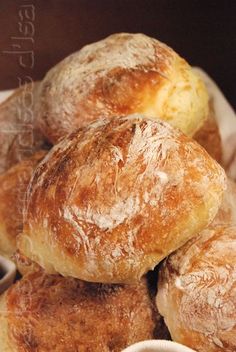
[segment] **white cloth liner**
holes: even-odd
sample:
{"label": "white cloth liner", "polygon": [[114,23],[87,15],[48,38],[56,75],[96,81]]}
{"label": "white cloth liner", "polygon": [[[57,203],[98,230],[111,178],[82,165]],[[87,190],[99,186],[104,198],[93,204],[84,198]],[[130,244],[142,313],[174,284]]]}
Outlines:
{"label": "white cloth liner", "polygon": [[3,91],[0,91],[0,103],[7,99],[14,91],[15,90],[7,90]]}
{"label": "white cloth liner", "polygon": [[148,341],[144,341],[140,342],[128,347],[124,350],[121,352],[195,352],[195,351],[187,347],[182,345],[175,342],[164,340],[146,340]]}
{"label": "white cloth liner", "polygon": [[3,275],[3,276],[0,280],[0,294],[6,290],[7,288],[11,286],[15,278],[16,272],[16,268],[15,264],[11,261],[7,259],[0,255],[0,268]]}

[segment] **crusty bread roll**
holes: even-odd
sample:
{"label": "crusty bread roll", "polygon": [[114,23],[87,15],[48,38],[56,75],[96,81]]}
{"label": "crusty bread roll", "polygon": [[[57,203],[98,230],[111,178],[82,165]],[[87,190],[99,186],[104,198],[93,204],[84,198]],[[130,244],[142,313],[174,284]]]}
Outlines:
{"label": "crusty bread roll", "polygon": [[222,146],[220,133],[218,125],[216,120],[214,106],[212,100],[210,100],[209,103],[209,114],[202,127],[195,133],[193,137],[199,144],[203,146],[212,157],[220,163],[222,162]]}
{"label": "crusty bread roll", "polygon": [[15,264],[17,268],[17,271],[23,276],[28,274],[33,273],[37,271],[43,271],[42,267],[37,264],[30,259],[25,256],[17,249],[11,257],[11,260],[14,261]]}
{"label": "crusty bread roll", "polygon": [[158,330],[162,328],[160,319],[149,296],[146,283],[142,282],[133,286],[92,284],[71,278],[64,278],[57,275],[48,275],[38,272],[26,276],[9,289],[0,299],[0,351],[5,352],[33,351],[42,352],[51,351],[62,352],[83,352],[87,351],[100,352],[119,352],[129,345],[139,341],[158,337]]}
{"label": "crusty bread roll", "polygon": [[36,95],[39,83],[37,82],[33,82],[16,89],[15,91],[9,98],[0,105],[0,173],[4,172],[15,164],[33,155],[38,150],[43,148],[47,149],[45,138],[43,136],[36,126],[35,119],[34,108],[35,100],[37,99]]}
{"label": "crusty bread roll", "polygon": [[30,158],[26,159],[19,163],[13,166],[6,172],[0,175],[0,254],[9,257],[13,254],[16,249],[16,237],[23,228],[23,211],[24,199],[29,182],[34,170],[37,165],[43,158],[46,154],[46,151],[39,151]]}
{"label": "crusty bread roll", "polygon": [[18,247],[22,253],[42,266],[49,273],[58,272],[65,276],[70,276],[93,282],[114,283],[134,283],[144,274],[151,269],[170,253],[182,245],[211,222],[217,213],[226,184],[224,170],[195,142],[165,122],[149,120],[139,115],[132,115],[127,117],[115,117],[109,120],[101,119],[88,126],[73,133],[52,149],[36,170],[28,191],[28,197],[23,232],[18,239]]}
{"label": "crusty bread roll", "polygon": [[223,200],[219,210],[212,224],[216,225],[223,224],[236,225],[236,183],[228,178],[227,183],[227,188],[224,193]]}
{"label": "crusty bread roll", "polygon": [[71,55],[50,70],[40,85],[36,108],[36,114],[39,118],[39,125],[42,131],[53,144],[60,138],[79,127],[84,126],[102,116],[108,118],[113,116],[140,113],[154,118],[159,117],[179,128],[188,135],[192,135],[201,127],[208,115],[208,95],[204,84],[198,75],[194,73],[191,67],[169,47],[157,40],[142,34],[116,33],[103,40],[86,46],[79,51]]}
{"label": "crusty bread roll", "polygon": [[160,272],[158,285],[157,306],[160,312],[163,316],[173,339],[174,340],[190,347],[199,352],[236,352],[236,227],[218,226],[206,229],[169,257],[165,262]]}

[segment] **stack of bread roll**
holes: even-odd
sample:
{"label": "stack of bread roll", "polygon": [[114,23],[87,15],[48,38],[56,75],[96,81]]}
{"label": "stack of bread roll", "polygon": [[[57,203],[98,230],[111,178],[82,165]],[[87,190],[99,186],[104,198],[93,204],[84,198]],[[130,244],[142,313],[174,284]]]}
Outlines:
{"label": "stack of bread roll", "polygon": [[221,141],[212,103],[203,82],[186,62],[168,46],[143,34],[113,34],[100,42],[88,45],[65,59],[49,71],[41,82],[32,85],[32,131],[31,156],[20,148],[16,125],[25,115],[27,109],[20,98],[25,92],[25,87],[21,87],[0,108],[1,145],[0,156],[0,252],[15,260],[22,277],[0,297],[0,348],[2,352],[46,352],[122,351],[126,347],[140,340],[169,337],[200,352],[236,351],[236,199],[236,185],[227,178],[221,165]]}

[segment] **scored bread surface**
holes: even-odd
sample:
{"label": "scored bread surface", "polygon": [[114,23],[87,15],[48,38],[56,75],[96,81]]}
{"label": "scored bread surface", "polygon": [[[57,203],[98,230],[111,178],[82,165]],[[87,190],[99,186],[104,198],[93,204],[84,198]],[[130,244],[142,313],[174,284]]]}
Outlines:
{"label": "scored bread surface", "polygon": [[84,280],[98,282],[134,282],[171,252],[178,248],[213,220],[220,205],[225,184],[225,175],[222,169],[199,145],[165,122],[150,120],[138,115],[120,118],[116,117],[110,121],[100,120],[72,134],[52,149],[37,169],[29,187],[23,232],[18,239],[18,247],[23,254],[35,261],[50,273],[58,272],[65,276],[73,276]]}

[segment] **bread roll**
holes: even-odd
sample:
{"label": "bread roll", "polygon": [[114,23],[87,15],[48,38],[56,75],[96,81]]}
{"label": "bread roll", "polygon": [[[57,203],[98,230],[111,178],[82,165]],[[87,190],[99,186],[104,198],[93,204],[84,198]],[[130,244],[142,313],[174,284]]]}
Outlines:
{"label": "bread roll", "polygon": [[222,162],[222,146],[220,133],[218,125],[216,120],[214,106],[212,100],[210,100],[209,105],[209,114],[202,127],[195,133],[193,137],[199,144],[203,146],[212,157],[220,163]]}
{"label": "bread roll", "polygon": [[134,283],[144,274],[151,269],[170,253],[182,245],[211,222],[217,213],[225,186],[225,175],[223,170],[199,145],[165,122],[149,120],[139,115],[132,115],[127,117],[115,117],[111,120],[101,119],[69,136],[56,146],[52,150],[36,170],[28,191],[27,207],[25,213],[24,229],[18,240],[18,247],[23,254],[39,264],[49,273],[58,272],[65,276],[70,276],[93,282],[114,283]]}
{"label": "bread roll", "polygon": [[228,178],[227,183],[227,188],[225,192],[224,193],[223,200],[219,210],[213,222],[214,225],[225,224],[232,225],[236,225],[236,183]]}
{"label": "bread roll", "polygon": [[142,34],[119,33],[110,36],[103,40],[86,46],[79,51],[69,56],[49,71],[39,87],[39,98],[36,105],[36,113],[39,118],[39,125],[42,132],[53,143],[79,127],[84,126],[102,116],[108,118],[119,115],[126,115],[134,113],[139,113],[154,118],[158,117],[169,122],[191,136],[201,127],[208,115],[208,94],[202,81],[198,75],[194,73],[191,67],[169,47],[155,39]]}
{"label": "bread roll", "polygon": [[83,352],[87,351],[100,352],[119,352],[129,345],[139,341],[157,337],[156,330],[161,329],[159,319],[148,293],[145,281],[134,286],[108,285],[86,283],[72,278],[64,278],[57,275],[51,276],[38,272],[26,276],[9,289],[0,299],[0,350],[6,352],[32,351],[43,352],[47,351],[66,352]]}
{"label": "bread roll", "polygon": [[33,82],[16,89],[15,91],[9,98],[0,105],[0,173],[2,173],[9,169],[10,167],[26,158],[30,157],[38,150],[43,148],[48,149],[45,139],[35,125],[34,105],[36,98],[38,86],[39,83],[35,82],[34,84]]}
{"label": "bread roll", "polygon": [[173,340],[179,342],[188,346],[199,352],[236,352],[236,227],[219,226],[217,227],[209,228],[200,233],[199,236],[191,240],[184,246],[179,249],[166,260],[160,272],[158,287],[157,302],[158,309],[163,316],[171,334]]}
{"label": "bread roll", "polygon": [[0,175],[0,254],[9,257],[13,254],[16,249],[16,237],[23,228],[23,208],[25,195],[30,179],[37,164],[42,160],[46,153],[46,151],[38,151],[36,154],[12,167],[6,172]]}

